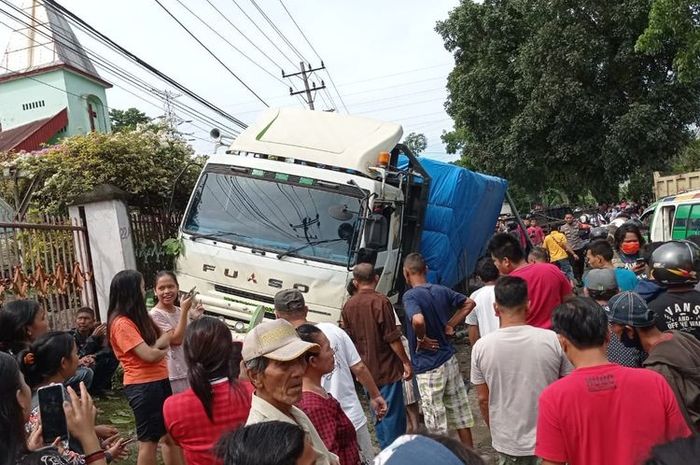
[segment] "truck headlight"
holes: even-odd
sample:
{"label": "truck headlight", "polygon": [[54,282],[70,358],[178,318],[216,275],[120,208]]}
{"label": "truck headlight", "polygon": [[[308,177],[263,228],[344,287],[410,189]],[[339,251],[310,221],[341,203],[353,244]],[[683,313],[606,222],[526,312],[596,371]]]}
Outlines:
{"label": "truck headlight", "polygon": [[234,325],[234,331],[241,333],[244,333],[246,329],[246,325],[244,322],[240,321],[236,321]]}

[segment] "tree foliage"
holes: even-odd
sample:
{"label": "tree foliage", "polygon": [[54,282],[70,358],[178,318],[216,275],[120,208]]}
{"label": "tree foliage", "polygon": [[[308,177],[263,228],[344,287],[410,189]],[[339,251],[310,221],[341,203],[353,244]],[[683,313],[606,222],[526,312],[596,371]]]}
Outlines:
{"label": "tree foliage", "polygon": [[133,107],[126,110],[110,109],[109,113],[112,129],[115,132],[134,130],[140,125],[151,123],[152,119],[143,112]]}
{"label": "tree foliage", "polygon": [[668,48],[676,49],[673,58],[673,67],[681,81],[690,82],[700,77],[700,5],[697,0],[654,0],[649,15],[649,23],[644,33],[637,42],[637,50],[647,53],[657,54]]}
{"label": "tree foliage", "polygon": [[470,0],[462,0],[445,21],[439,22],[436,29],[454,56],[455,66],[448,79],[447,111],[455,121],[455,130],[442,136],[449,152],[458,152],[476,169],[502,176],[529,192],[537,194],[549,188],[562,189],[574,202],[589,189],[596,198],[615,198],[620,183],[636,170],[663,169],[689,138],[688,125],[696,122],[700,111],[700,86],[697,81],[681,83],[671,71],[676,48],[668,46],[658,53],[644,54],[635,51],[636,41],[646,28],[651,0],[555,0],[548,2],[529,0],[486,0],[480,4]]}
{"label": "tree foliage", "polygon": [[[201,169],[196,163],[203,164],[203,160],[194,159],[191,147],[181,138],[172,136],[165,128],[150,125],[144,129],[111,133],[100,133],[96,132],[65,138],[58,144],[34,153],[4,154],[0,157],[5,168],[14,168],[26,177],[39,177],[42,181],[32,197],[31,208],[35,211],[50,213],[63,213],[80,195],[88,192],[98,185],[106,183],[114,185],[131,194],[129,204],[146,210],[167,208],[173,194],[173,208],[184,208]],[[7,185],[1,191],[12,191]],[[5,184],[13,182],[4,179]]]}
{"label": "tree foliage", "polygon": [[424,151],[427,147],[427,139],[424,134],[420,133],[410,132],[405,138],[403,142],[415,155],[418,155]]}
{"label": "tree foliage", "polygon": [[700,170],[700,139],[695,138],[673,159],[671,166],[671,171],[674,173],[681,173]]}

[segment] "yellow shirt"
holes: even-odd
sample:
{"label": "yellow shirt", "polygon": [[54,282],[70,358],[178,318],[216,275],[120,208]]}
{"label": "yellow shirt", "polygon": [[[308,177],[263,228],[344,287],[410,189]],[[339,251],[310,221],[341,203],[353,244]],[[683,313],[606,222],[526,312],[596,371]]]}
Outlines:
{"label": "yellow shirt", "polygon": [[567,259],[568,255],[564,247],[567,242],[565,235],[558,231],[554,230],[544,238],[543,245],[549,252],[551,262],[555,262],[563,259]]}

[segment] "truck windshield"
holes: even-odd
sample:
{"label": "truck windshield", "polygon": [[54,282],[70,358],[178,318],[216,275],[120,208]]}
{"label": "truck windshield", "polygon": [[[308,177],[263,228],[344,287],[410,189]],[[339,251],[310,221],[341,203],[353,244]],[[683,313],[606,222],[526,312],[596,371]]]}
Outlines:
{"label": "truck windshield", "polygon": [[331,263],[346,265],[356,231],[356,226],[360,204],[359,192],[350,186],[338,185],[312,179],[285,174],[251,170],[252,174],[231,173],[230,167],[207,170],[202,176],[194,194],[184,225],[184,232],[201,237],[216,237],[216,240],[264,250],[277,252],[281,256],[298,256]]}

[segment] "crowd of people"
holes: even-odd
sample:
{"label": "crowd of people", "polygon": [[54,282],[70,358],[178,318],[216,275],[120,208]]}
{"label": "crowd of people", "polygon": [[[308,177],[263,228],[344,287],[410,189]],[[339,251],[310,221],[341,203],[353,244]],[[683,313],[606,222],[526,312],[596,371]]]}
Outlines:
{"label": "crowd of people", "polygon": [[[124,391],[135,420],[139,465],[155,465],[159,449],[165,465],[315,464],[319,465],[396,464],[483,464],[472,430],[476,421],[485,421],[499,464],[640,465],[696,463],[700,460],[700,286],[700,247],[690,240],[646,244],[637,224],[628,220],[602,233],[594,229],[579,243],[581,226],[570,214],[560,230],[539,232],[537,223],[527,225],[530,238],[541,239],[542,246],[526,250],[517,234],[496,233],[475,270],[482,286],[468,296],[428,281],[426,263],[419,253],[404,257],[403,272],[408,289],[402,295],[403,318],[399,318],[389,298],[375,290],[379,277],[370,263],[357,263],[339,325],[311,322],[302,291],[284,288],[274,296],[274,318],[251,328],[242,343],[235,342],[225,322],[204,313],[194,294],[181,294],[175,273],[159,272],[153,284],[157,305],[147,309],[144,278],[138,271],[124,270],[112,278],[106,323],[96,323],[93,309],[79,309],[73,331],[53,331],[48,324],[46,310],[30,299],[4,303],[0,312],[0,464],[100,465],[125,458],[131,438],[121,437],[113,426],[96,424],[92,395],[108,392],[116,365],[122,366]],[[64,409],[70,438],[44,441],[38,389],[55,384],[64,385]],[[466,323],[471,349],[471,366],[461,366],[456,354],[456,327]],[[471,411],[468,388],[476,392],[480,420]],[[369,419],[362,405],[362,396],[368,398]],[[377,448],[373,444],[370,422],[374,424]]]}

